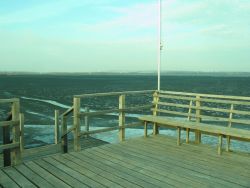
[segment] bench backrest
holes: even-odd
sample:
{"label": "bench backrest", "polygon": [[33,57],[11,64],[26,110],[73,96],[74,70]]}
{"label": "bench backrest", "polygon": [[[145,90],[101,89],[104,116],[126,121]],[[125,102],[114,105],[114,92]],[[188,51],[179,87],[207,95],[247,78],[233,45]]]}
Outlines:
{"label": "bench backrest", "polygon": [[154,99],[153,101],[154,107],[152,110],[154,115],[162,116],[166,116],[175,118],[178,117],[182,120],[180,117],[184,118],[190,121],[203,122],[227,126],[231,127],[232,125],[236,128],[250,129],[250,97],[233,96],[215,95],[206,94],[190,93],[177,92],[167,91],[154,92]]}

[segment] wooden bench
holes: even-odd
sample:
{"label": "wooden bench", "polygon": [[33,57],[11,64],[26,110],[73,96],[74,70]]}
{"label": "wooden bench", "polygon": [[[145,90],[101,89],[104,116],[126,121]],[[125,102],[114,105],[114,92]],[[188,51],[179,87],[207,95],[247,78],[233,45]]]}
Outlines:
{"label": "wooden bench", "polygon": [[180,145],[181,141],[181,131],[182,129],[186,130],[186,142],[189,143],[189,135],[190,131],[195,132],[195,143],[201,143],[201,134],[205,134],[218,136],[219,140],[218,147],[218,154],[221,154],[222,148],[223,137],[227,137],[227,146],[226,150],[229,151],[231,139],[246,141],[250,141],[250,112],[246,110],[250,108],[250,97],[227,96],[217,95],[208,95],[204,94],[188,93],[165,91],[161,91],[159,92],[155,92],[153,102],[154,106],[153,110],[153,115],[140,116],[139,119],[144,122],[145,136],[147,136],[147,131],[148,123],[153,123],[153,134],[158,134],[159,130],[158,129],[159,126],[165,126],[175,128],[177,129],[177,145]]}

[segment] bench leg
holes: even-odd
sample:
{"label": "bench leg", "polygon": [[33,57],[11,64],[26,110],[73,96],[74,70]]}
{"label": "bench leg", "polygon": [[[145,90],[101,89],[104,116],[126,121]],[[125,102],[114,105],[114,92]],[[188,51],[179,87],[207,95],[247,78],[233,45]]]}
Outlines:
{"label": "bench leg", "polygon": [[218,155],[221,155],[222,151],[222,150],[223,136],[221,135],[219,135],[219,139],[218,148]]}
{"label": "bench leg", "polygon": [[230,150],[230,145],[231,141],[230,136],[227,136],[227,144],[226,151],[229,152]]}
{"label": "bench leg", "polygon": [[201,132],[196,130],[195,133],[195,142],[196,144],[200,144],[201,142]]}
{"label": "bench leg", "polygon": [[177,129],[177,146],[180,146],[181,142],[181,128],[179,126]]}
{"label": "bench leg", "polygon": [[148,122],[146,120],[144,123],[144,137],[147,137],[148,133]]}
{"label": "bench leg", "polygon": [[186,130],[186,143],[189,143],[189,139],[190,129],[188,127]]}
{"label": "bench leg", "polygon": [[159,134],[159,129],[157,123],[154,123],[153,126],[153,135],[155,135]]}

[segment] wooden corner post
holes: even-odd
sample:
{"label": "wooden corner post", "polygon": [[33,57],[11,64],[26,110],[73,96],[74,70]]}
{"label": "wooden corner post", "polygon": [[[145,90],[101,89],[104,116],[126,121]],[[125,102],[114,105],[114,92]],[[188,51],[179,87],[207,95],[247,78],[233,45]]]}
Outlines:
{"label": "wooden corner post", "polygon": [[120,95],[119,98],[119,127],[120,125],[119,134],[119,140],[120,142],[125,140],[125,110],[124,112],[125,106],[125,95]]}
{"label": "wooden corner post", "polygon": [[[154,91],[153,98],[153,102],[154,106],[153,115],[156,116],[157,116],[157,112],[159,99],[158,91],[156,91],[155,93]],[[155,135],[159,134],[159,128],[156,122],[155,124],[154,122],[153,127],[153,135]]]}
{"label": "wooden corner post", "polygon": [[59,110],[55,110],[55,123],[54,132],[54,136],[55,144],[58,144],[59,142]]}
{"label": "wooden corner post", "polygon": [[73,132],[74,136],[74,151],[79,151],[81,150],[80,139],[80,119],[79,115],[80,111],[80,98],[74,97],[73,106],[74,104],[73,108],[74,106],[73,113],[73,120],[74,130]]}
{"label": "wooden corner post", "polygon": [[[14,125],[12,129],[13,137],[13,143],[19,143],[19,147],[16,148],[12,150],[11,154],[12,158],[12,165],[16,165],[21,163],[21,158],[20,141],[20,126],[18,125]],[[15,101],[14,101],[12,105],[12,120],[15,121],[19,121],[20,106],[20,102],[19,99]]]}
{"label": "wooden corner post", "polygon": [[[198,94],[196,97],[196,122],[199,123],[201,122],[201,111],[200,109],[201,105],[200,98],[201,98]],[[196,144],[200,144],[201,142],[201,132],[199,131],[195,131],[195,142]]]}

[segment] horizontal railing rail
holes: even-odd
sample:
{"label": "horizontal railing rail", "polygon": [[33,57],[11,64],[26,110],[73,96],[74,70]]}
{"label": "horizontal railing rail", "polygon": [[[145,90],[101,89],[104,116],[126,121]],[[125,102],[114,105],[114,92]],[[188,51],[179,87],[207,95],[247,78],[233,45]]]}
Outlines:
{"label": "horizontal railing rail", "polygon": [[144,94],[152,93],[156,90],[146,90],[142,91],[131,91],[119,92],[115,92],[99,93],[86,94],[78,95],[74,95],[75,98],[84,98],[95,97],[110,96],[128,95]]}
{"label": "horizontal railing rail", "polygon": [[245,100],[250,101],[250,97],[243,96],[239,96],[223,95],[218,95],[210,94],[194,93],[183,92],[167,91],[162,91],[162,90],[158,93],[163,94],[179,95],[184,96],[197,96],[209,98],[227,99],[238,100]]}

